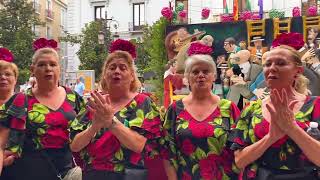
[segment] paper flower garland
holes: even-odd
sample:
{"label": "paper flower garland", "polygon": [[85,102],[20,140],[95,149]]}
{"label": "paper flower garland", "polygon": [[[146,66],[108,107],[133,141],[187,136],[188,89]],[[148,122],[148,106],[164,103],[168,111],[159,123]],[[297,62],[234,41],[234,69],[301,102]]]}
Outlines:
{"label": "paper flower garland", "polygon": [[207,19],[209,17],[210,13],[210,9],[208,8],[203,8],[201,14],[202,19]]}
{"label": "paper flower garland", "polygon": [[164,7],[161,11],[162,16],[166,18],[167,20],[171,20],[173,18],[173,14],[172,10],[168,7]]}
{"label": "paper flower garland", "polygon": [[292,10],[292,15],[293,17],[297,17],[301,16],[301,11],[299,7],[294,7]]}

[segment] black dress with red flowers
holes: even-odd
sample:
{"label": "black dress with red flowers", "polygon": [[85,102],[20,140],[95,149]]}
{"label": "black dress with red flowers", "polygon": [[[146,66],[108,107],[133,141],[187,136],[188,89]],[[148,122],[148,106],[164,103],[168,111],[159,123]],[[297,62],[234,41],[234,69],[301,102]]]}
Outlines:
{"label": "black dress with red flowers", "polygon": [[190,113],[185,109],[182,101],[180,100],[172,104],[168,109],[166,114],[164,126],[165,132],[165,140],[163,141],[165,146],[169,152],[162,152],[162,156],[170,161],[177,171],[178,180],[197,180],[201,179],[206,180],[237,179],[237,173],[239,172],[234,165],[234,158],[233,151],[230,150],[227,140],[230,128],[235,127],[235,121],[240,113],[236,105],[229,100],[221,99],[218,106],[211,115],[209,115],[204,121],[199,121],[192,117]]}
{"label": "black dress with red flowers", "polygon": [[72,155],[69,146],[70,140],[69,138],[70,126],[76,117],[77,113],[81,111],[81,109],[85,109],[85,104],[82,98],[76,93],[69,88],[65,88],[66,94],[65,100],[57,110],[54,110],[40,103],[32,93],[31,89],[28,89],[26,93],[19,93],[15,95],[6,103],[0,108],[0,125],[11,129],[6,149],[16,153],[17,157],[13,165],[6,167],[2,178],[6,175],[6,180],[17,179],[37,180],[48,179],[57,179],[57,174],[61,174],[63,176],[72,166]]}
{"label": "black dress with red flowers", "polygon": [[[304,169],[310,169],[307,167],[314,167],[314,164],[311,163],[303,153],[296,143],[290,138],[288,136],[284,136],[266,150],[260,158],[253,163],[247,166],[243,174],[243,179],[258,179],[258,172],[259,168],[267,169],[274,174],[292,174],[298,172],[303,172]],[[237,123],[236,128],[232,130],[229,140],[233,142],[231,149],[235,150],[242,149],[258,141],[268,134],[269,130],[269,122],[262,117],[262,103],[261,99],[256,101],[253,101],[246,107],[242,110],[241,117]],[[320,97],[307,97],[305,103],[298,113],[295,114],[297,126],[307,131],[310,122],[313,121],[320,123]]]}
{"label": "black dress with red flowers", "polygon": [[[79,156],[83,163],[84,177],[86,177],[88,173],[93,173],[91,172],[102,174],[101,176],[96,176],[92,175],[92,177],[101,177],[101,179],[106,179],[106,177],[117,176],[111,174],[119,174],[119,179],[127,167],[136,168],[144,168],[144,158],[154,158],[159,156],[158,148],[158,139],[162,136],[161,131],[161,122],[158,109],[149,96],[143,94],[139,94],[134,97],[134,99],[114,115],[119,119],[119,121],[132,130],[147,138],[147,141],[142,153],[135,153],[127,148],[107,129],[101,129],[84,149],[80,151]],[[73,131],[71,136],[73,137],[80,132],[92,124],[90,112],[86,112],[78,116],[79,122],[72,126]],[[105,172],[110,172],[109,174]]]}

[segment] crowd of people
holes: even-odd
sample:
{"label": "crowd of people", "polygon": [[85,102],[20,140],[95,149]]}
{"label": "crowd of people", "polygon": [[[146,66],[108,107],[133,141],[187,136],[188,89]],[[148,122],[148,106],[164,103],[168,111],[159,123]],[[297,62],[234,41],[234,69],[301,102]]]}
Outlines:
{"label": "crowd of people", "polygon": [[[320,142],[306,132],[311,123],[320,122],[320,97],[309,95],[307,80],[303,75],[305,69],[300,55],[297,50],[285,44],[280,43],[262,56],[262,69],[254,74],[263,76],[268,93],[262,98],[250,101],[239,110],[239,103],[214,94],[215,82],[218,77],[217,66],[211,56],[204,54],[190,54],[185,62],[184,77],[190,92],[186,97],[169,104],[164,116],[153,100],[148,94],[138,91],[141,85],[134,68],[134,54],[132,54],[132,46],[120,46],[110,52],[104,63],[98,89],[92,92],[87,102],[76,92],[67,87],[59,85],[60,69],[59,57],[56,49],[47,44],[37,48],[33,56],[30,69],[37,83],[23,92],[13,94],[18,76],[18,69],[12,60],[13,56],[8,50],[0,51],[0,170],[0,180],[60,180],[101,180],[105,179],[116,180],[146,180],[163,168],[166,175],[163,179],[176,180],[210,180],[233,179],[282,180],[319,179],[320,153]],[[241,57],[248,57],[248,52],[239,50],[240,54],[235,54],[228,63],[237,63],[243,70],[246,66]],[[130,43],[127,41],[118,39],[115,44]],[[239,78],[237,82],[248,82]]]}

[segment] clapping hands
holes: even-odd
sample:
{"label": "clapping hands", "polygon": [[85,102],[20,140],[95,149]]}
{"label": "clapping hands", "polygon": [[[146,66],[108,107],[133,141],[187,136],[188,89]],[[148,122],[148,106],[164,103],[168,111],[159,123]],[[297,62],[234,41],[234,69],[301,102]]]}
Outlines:
{"label": "clapping hands", "polygon": [[103,95],[100,93],[96,91],[93,91],[91,94],[92,97],[88,100],[88,104],[89,104],[88,108],[91,113],[93,113],[93,119],[92,126],[93,126],[99,129],[104,128],[108,128],[110,127],[112,123],[112,119],[114,116],[114,112],[115,112],[111,105],[111,103],[108,93],[107,95]]}
{"label": "clapping hands", "polygon": [[271,103],[272,104],[268,103],[265,105],[269,112],[271,117],[270,122],[270,128],[269,135],[275,140],[277,140],[289,132],[292,128],[296,126],[294,114],[293,109],[295,105],[296,105],[298,101],[296,100],[289,102],[287,92],[283,89],[282,88],[281,95],[280,94],[278,90],[272,90],[270,95]]}

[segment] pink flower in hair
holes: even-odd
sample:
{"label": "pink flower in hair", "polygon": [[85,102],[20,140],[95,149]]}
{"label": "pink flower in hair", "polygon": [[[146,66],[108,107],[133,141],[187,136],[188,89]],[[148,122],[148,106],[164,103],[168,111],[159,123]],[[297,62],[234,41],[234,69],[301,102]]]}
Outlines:
{"label": "pink flower in hair", "polygon": [[129,41],[121,39],[117,39],[116,41],[113,41],[109,49],[109,53],[111,53],[118,50],[129,52],[133,59],[137,58],[136,57],[136,48],[134,44]]}
{"label": "pink flower in hair", "polygon": [[49,40],[45,38],[41,38],[37,39],[37,40],[33,42],[33,47],[34,51],[37,51],[38,49],[45,48],[52,48],[57,50],[58,46],[58,45],[57,41],[56,41],[52,39]]}
{"label": "pink flower in hair", "polygon": [[3,60],[7,62],[13,62],[14,57],[13,55],[8,49],[4,48],[0,48],[0,60]]}

